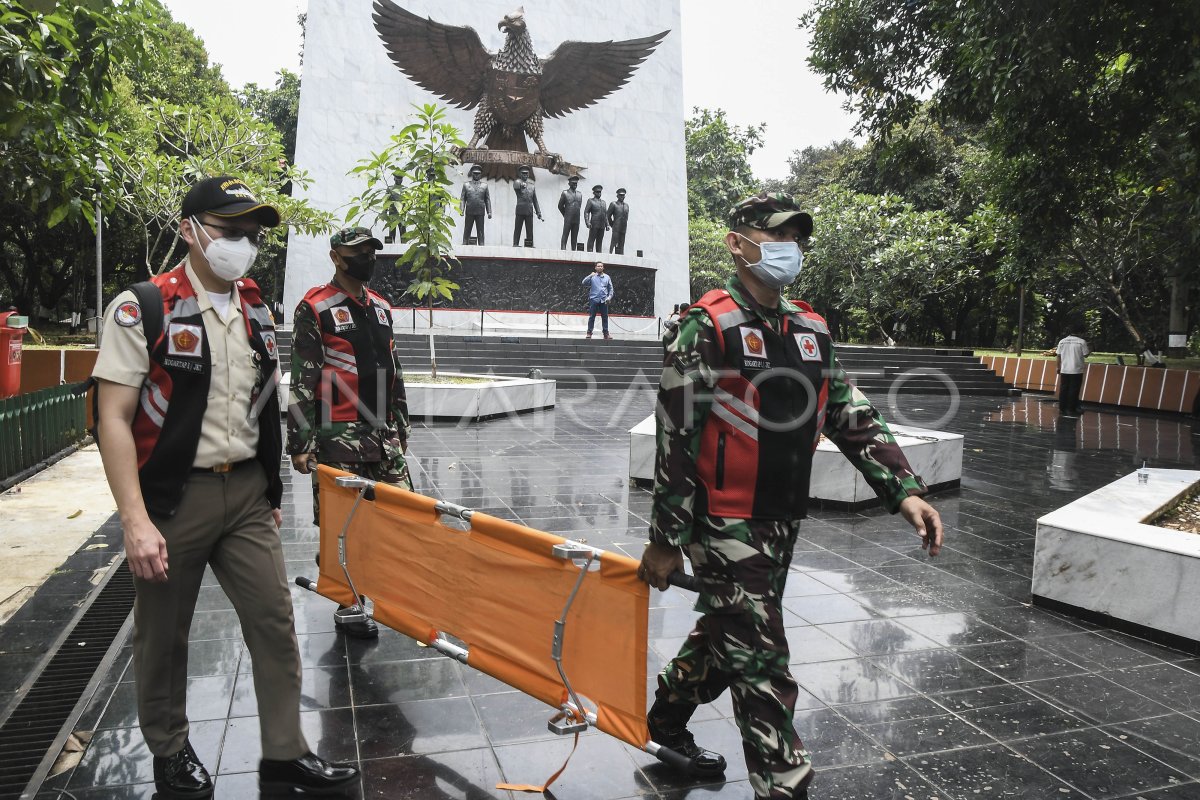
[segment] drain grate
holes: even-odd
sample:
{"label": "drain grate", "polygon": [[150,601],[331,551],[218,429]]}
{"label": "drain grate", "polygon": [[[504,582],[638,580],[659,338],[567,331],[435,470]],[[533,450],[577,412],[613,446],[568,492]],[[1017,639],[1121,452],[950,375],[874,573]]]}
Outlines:
{"label": "drain grate", "polygon": [[114,568],[107,582],[84,612],[40,673],[27,693],[0,728],[0,800],[17,800],[34,776],[131,612],[135,593],[132,575],[122,559]]}

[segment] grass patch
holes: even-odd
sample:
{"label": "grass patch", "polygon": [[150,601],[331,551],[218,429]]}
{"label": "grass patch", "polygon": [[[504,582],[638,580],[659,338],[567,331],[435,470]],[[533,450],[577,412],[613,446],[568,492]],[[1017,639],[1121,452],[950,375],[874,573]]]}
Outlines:
{"label": "grass patch", "polygon": [[1189,533],[1200,534],[1200,490],[1194,488],[1190,493],[1149,523],[1156,526]]}
{"label": "grass patch", "polygon": [[404,379],[407,384],[459,385],[466,385],[490,383],[494,379],[456,375],[440,375],[435,379],[428,374],[415,373],[417,374],[405,373]]}

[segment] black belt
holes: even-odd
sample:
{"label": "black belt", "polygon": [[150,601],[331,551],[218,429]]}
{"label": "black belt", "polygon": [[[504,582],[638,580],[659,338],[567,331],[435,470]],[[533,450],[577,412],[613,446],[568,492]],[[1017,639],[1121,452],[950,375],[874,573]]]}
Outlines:
{"label": "black belt", "polygon": [[231,472],[239,468],[256,462],[256,459],[251,458],[236,462],[232,462],[220,464],[208,467],[193,467],[191,471],[195,473],[213,473],[222,474]]}

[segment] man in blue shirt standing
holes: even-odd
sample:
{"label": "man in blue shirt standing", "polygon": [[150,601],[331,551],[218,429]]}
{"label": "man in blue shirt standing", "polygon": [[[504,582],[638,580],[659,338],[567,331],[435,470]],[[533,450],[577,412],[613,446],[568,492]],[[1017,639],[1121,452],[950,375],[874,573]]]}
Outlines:
{"label": "man in blue shirt standing", "polygon": [[603,263],[597,261],[593,273],[585,277],[581,283],[589,285],[589,317],[586,338],[592,338],[595,319],[598,310],[601,315],[603,334],[604,339],[612,339],[608,329],[608,302],[612,299],[613,289],[611,278],[605,274]]}

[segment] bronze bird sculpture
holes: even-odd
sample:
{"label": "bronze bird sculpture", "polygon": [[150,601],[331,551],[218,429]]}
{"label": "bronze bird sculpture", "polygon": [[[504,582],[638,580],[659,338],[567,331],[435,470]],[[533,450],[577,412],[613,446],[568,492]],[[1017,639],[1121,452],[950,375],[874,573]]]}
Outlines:
{"label": "bronze bird sculpture", "polygon": [[377,30],[395,66],[421,87],[461,109],[477,108],[470,148],[528,152],[527,135],[535,140],[538,155],[557,156],[547,150],[543,137],[545,117],[557,118],[595,104],[625,84],[639,65],[653,52],[670,31],[643,38],[622,41],[592,42],[565,41],[545,60],[537,56],[525,21],[523,8],[505,16],[497,25],[507,36],[503,48],[490,54],[473,27],[449,25],[416,15],[387,0],[375,0],[373,16]]}

